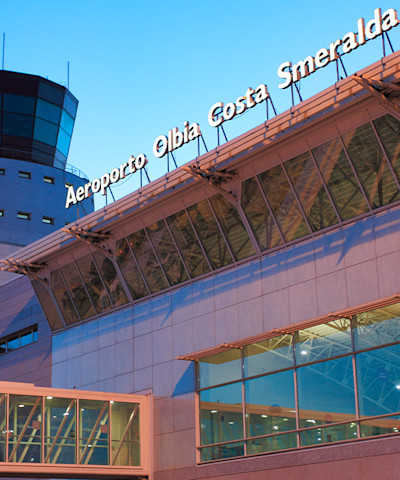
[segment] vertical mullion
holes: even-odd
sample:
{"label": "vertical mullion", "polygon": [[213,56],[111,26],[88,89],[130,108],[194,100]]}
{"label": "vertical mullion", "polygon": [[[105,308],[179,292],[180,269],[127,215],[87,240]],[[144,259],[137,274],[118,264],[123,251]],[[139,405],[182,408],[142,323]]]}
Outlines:
{"label": "vertical mullion", "polygon": [[145,226],[144,230],[146,237],[146,238],[149,243],[157,261],[163,275],[169,288],[171,288],[171,285],[165,272],[160,260],[158,256],[155,248],[151,241],[151,239],[146,227]]}
{"label": "vertical mullion", "polygon": [[108,463],[111,467],[112,463],[112,428],[111,423],[112,405],[111,401],[108,401],[108,418],[109,416],[108,435],[109,440],[108,443]]}
{"label": "vertical mullion", "polygon": [[296,355],[295,338],[295,333],[292,334],[293,356],[293,364],[294,366],[293,371],[294,389],[295,395],[296,427],[297,447],[301,447],[300,436],[300,428],[299,415],[298,392],[297,369]]}
{"label": "vertical mullion", "polygon": [[122,285],[124,289],[129,301],[132,305],[135,303],[127,284],[123,275],[119,267],[118,263],[115,259],[115,255],[111,258],[110,258],[119,277]]}
{"label": "vertical mullion", "polygon": [[342,225],[342,220],[337,209],[329,190],[327,185],[324,180],[322,173],[317,163],[310,147],[307,141],[306,142],[309,150],[309,154],[312,161],[317,171],[323,186],[327,194],[335,213],[337,218],[340,225]]}
{"label": "vertical mullion", "polygon": [[76,397],[76,404],[75,402],[76,410],[76,431],[75,440],[76,438],[75,444],[76,448],[75,455],[75,465],[79,465],[79,454],[81,434],[80,416],[81,414],[80,403],[80,399]]}
{"label": "vertical mullion", "polygon": [[389,159],[386,151],[383,145],[375,126],[370,116],[369,114],[370,119],[370,123],[372,127],[374,133],[376,137],[381,150],[383,153],[386,162],[394,178],[398,188],[399,188],[400,191],[400,186],[399,181],[395,172]]}
{"label": "vertical mullion", "polygon": [[109,299],[110,304],[114,309],[114,304],[109,293],[108,288],[107,288],[103,279],[103,277],[100,271],[100,269],[96,262],[92,252],[91,251],[90,255],[92,262],[93,263],[98,274],[106,294]]}
{"label": "vertical mullion", "polygon": [[74,264],[76,269],[78,272],[79,277],[86,292],[90,302],[94,310],[95,314],[99,314],[101,312],[97,312],[97,310],[92,300],[91,296],[88,291],[85,283],[79,268],[75,260],[73,263]]}
{"label": "vertical mullion", "polygon": [[212,213],[216,222],[217,227],[219,230],[224,240],[228,250],[234,263],[237,263],[237,261],[226,238],[226,237],[224,234],[222,227],[221,227],[215,212],[209,199],[210,198],[206,198],[207,202]]}
{"label": "vertical mullion", "polygon": [[4,461],[8,462],[9,454],[8,455],[9,445],[10,427],[9,423],[10,411],[9,404],[9,400],[10,394],[6,392],[6,419],[6,423],[5,428],[6,426],[6,431],[5,448]]}
{"label": "vertical mullion", "polygon": [[255,177],[257,185],[261,193],[262,197],[264,201],[275,224],[281,238],[283,246],[284,244],[285,246],[286,242],[280,226],[277,220],[276,219],[274,214],[270,205],[263,189],[260,183],[260,181],[257,174],[255,174]]}
{"label": "vertical mullion", "polygon": [[361,181],[354,166],[341,135],[340,134],[338,129],[337,128],[338,136],[339,140],[345,153],[347,159],[358,183],[361,191],[368,207],[369,207],[369,211],[372,212],[372,209],[371,204],[366,193],[364,189]]}
{"label": "vertical mullion", "polygon": [[240,217],[243,223],[243,225],[251,241],[258,256],[261,256],[261,250],[250,224],[240,202],[236,206]]}
{"label": "vertical mullion", "polygon": [[129,241],[127,237],[123,237],[125,240],[128,246],[128,249],[139,272],[143,282],[148,292],[148,295],[152,296],[152,293],[150,289],[146,279],[140,267],[132,248]]}
{"label": "vertical mullion", "polygon": [[291,188],[298,205],[308,228],[309,229],[309,233],[313,234],[314,233],[309,222],[307,217],[304,211],[296,191],[293,185],[285,167],[284,162],[281,162],[281,166],[283,171],[285,175],[290,188]]}
{"label": "vertical mullion", "polygon": [[244,348],[242,347],[240,348],[241,352],[241,371],[242,399],[242,412],[243,434],[243,438],[245,439],[243,443],[244,445],[244,456],[248,455],[247,454],[247,440],[246,442],[247,436],[246,414],[245,394],[244,371]]}
{"label": "vertical mullion", "polygon": [[205,251],[201,241],[199,237],[195,227],[193,223],[189,213],[185,207],[185,212],[191,226],[193,230],[201,250],[206,260],[210,270],[211,273],[213,270],[212,266],[208,257]]}
{"label": "vertical mullion", "polygon": [[356,419],[357,437],[361,439],[361,431],[359,420],[360,419],[359,408],[358,383],[357,378],[357,367],[355,351],[354,327],[357,315],[354,315],[351,319],[351,330],[352,352],[352,359],[353,377],[354,391],[355,399]]}
{"label": "vertical mullion", "polygon": [[45,425],[45,397],[43,394],[42,399],[41,420],[41,463],[44,463],[44,458],[45,458],[44,454],[45,448],[44,443],[45,445],[45,437],[44,433]]}
{"label": "vertical mullion", "polygon": [[192,278],[186,264],[180,251],[173,235],[171,231],[167,221],[165,217],[163,220],[167,230],[172,240],[179,257],[183,265],[189,280],[193,279]]}

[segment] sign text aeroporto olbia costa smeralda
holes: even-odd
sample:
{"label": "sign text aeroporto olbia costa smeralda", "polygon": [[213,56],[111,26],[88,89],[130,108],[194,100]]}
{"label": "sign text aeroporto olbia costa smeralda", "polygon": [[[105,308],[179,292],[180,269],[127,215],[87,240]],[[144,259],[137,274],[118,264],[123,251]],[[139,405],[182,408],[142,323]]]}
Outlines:
{"label": "sign text aeroporto olbia costa smeralda", "polygon": [[[397,12],[393,9],[388,9],[382,14],[381,8],[376,8],[374,12],[374,17],[366,23],[363,17],[357,20],[357,33],[349,32],[341,38],[331,43],[328,48],[322,48],[317,51],[314,57],[310,55],[295,64],[288,61],[281,64],[278,69],[278,77],[284,80],[278,87],[282,89],[288,88],[292,84],[334,61],[340,56],[339,49],[345,54],[349,53],[367,42],[383,34],[399,24]],[[74,186],[68,186],[65,209],[84,200],[93,194],[99,192],[105,195],[108,187],[122,179],[128,174],[134,173],[144,168],[148,161],[143,153],[135,157],[131,156],[128,161],[115,168],[92,181],[78,187],[75,192]],[[248,88],[244,95],[237,98],[235,102],[226,103],[218,102],[211,106],[208,115],[208,121],[211,127],[220,127],[224,121],[230,120],[269,98],[267,85],[261,84],[256,89]],[[167,135],[159,135],[155,140],[153,146],[153,153],[155,157],[160,158],[202,135],[198,124],[185,121],[182,133],[176,126],[170,130]]]}

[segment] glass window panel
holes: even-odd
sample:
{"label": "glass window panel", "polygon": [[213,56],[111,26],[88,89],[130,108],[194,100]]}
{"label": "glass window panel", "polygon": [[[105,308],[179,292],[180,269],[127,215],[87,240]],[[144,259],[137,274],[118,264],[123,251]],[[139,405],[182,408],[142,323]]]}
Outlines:
{"label": "glass window panel", "polygon": [[400,122],[390,114],[387,114],[377,119],[373,122],[394,170],[399,180],[400,178]]}
{"label": "glass window panel", "polygon": [[22,347],[32,343],[32,332],[26,332],[28,333],[21,334],[20,337],[20,347]]}
{"label": "glass window panel", "polygon": [[300,442],[301,446],[324,444],[334,442],[357,438],[357,427],[355,422],[350,422],[352,423],[331,426],[308,430],[300,432]]}
{"label": "glass window panel", "polygon": [[298,399],[300,426],[301,428],[310,427],[327,423],[340,422],[352,419],[355,415],[355,400],[353,374],[352,357],[350,356],[332,360],[296,369],[297,370]]}
{"label": "glass window panel", "polygon": [[204,462],[220,459],[232,458],[242,456],[244,455],[244,442],[236,442],[227,444],[203,448],[200,450],[201,454],[201,461]]}
{"label": "glass window panel", "polygon": [[351,323],[349,319],[343,318],[319,325],[306,328],[295,333],[295,343],[296,359],[297,365],[328,358],[351,352],[352,348],[351,333]]}
{"label": "glass window panel", "polygon": [[31,282],[43,310],[45,314],[47,320],[50,326],[53,331],[59,329],[63,327],[63,323],[46,288],[37,280],[32,280]]}
{"label": "glass window panel", "polygon": [[140,272],[130,252],[126,238],[122,238],[116,242],[116,260],[132,296],[135,299],[141,298],[150,295],[143,280]]}
{"label": "glass window panel", "polygon": [[400,303],[355,315],[354,341],[356,350],[378,346],[398,341],[400,340]]}
{"label": "glass window panel", "polygon": [[36,117],[35,122],[34,135],[34,139],[35,139],[52,146],[55,146],[56,144],[58,132],[58,126],[46,121]]}
{"label": "glass window panel", "polygon": [[96,313],[91,302],[86,290],[81,280],[79,273],[75,264],[71,263],[60,268],[62,273],[71,295],[72,299],[78,311],[81,318],[84,319],[89,318],[95,315]]}
{"label": "glass window panel", "polygon": [[267,206],[257,183],[256,178],[253,177],[242,183],[241,203],[244,211],[248,219],[254,234],[261,250],[267,250],[275,247],[281,244],[282,240],[279,232]]}
{"label": "glass window panel", "polygon": [[109,258],[99,251],[95,251],[93,255],[101,275],[110,295],[112,301],[115,307],[127,304],[129,301],[116,270],[112,262]]}
{"label": "glass window panel", "polygon": [[16,337],[12,337],[7,340],[7,351],[15,350],[16,349],[20,347],[20,337],[18,336],[14,336]]}
{"label": "glass window panel", "polygon": [[247,422],[247,437],[259,436],[288,431],[296,429],[295,397],[294,392],[294,377],[293,370],[290,370],[245,381],[246,420]]}
{"label": "glass window panel", "polygon": [[70,325],[79,322],[79,319],[76,312],[69,295],[62,278],[59,270],[54,270],[56,271],[51,272],[51,286],[52,290],[62,314],[67,325]]}
{"label": "glass window panel", "polygon": [[80,400],[79,405],[79,418],[80,422],[79,443],[79,464],[85,464],[105,465],[109,464],[109,425],[108,402],[92,400]]}
{"label": "glass window panel", "polygon": [[366,437],[380,435],[391,434],[400,432],[400,420],[399,416],[394,416],[392,417],[386,417],[377,419],[373,419],[360,422],[360,431],[361,437]]}
{"label": "glass window panel", "polygon": [[313,154],[316,161],[340,216],[343,221],[362,214],[368,212],[369,208],[363,194],[339,139],[336,138],[314,149]]}
{"label": "glass window panel", "polygon": [[198,366],[199,387],[203,388],[221,383],[237,380],[242,377],[241,356],[241,351],[238,349],[233,349],[224,352],[199,359]]}
{"label": "glass window panel", "polygon": [[99,275],[95,264],[91,255],[83,257],[76,261],[76,263],[82,276],[84,282],[97,312],[99,313],[103,311],[109,310],[112,306],[105,287]]}
{"label": "glass window panel", "polygon": [[64,100],[64,109],[74,118],[76,117],[77,105],[78,105],[77,100],[72,97],[73,96],[68,93],[70,92],[66,92]]}
{"label": "glass window panel", "polygon": [[258,176],[262,187],[269,203],[286,241],[290,241],[309,234],[310,233],[301,211],[281,165],[277,165]]}
{"label": "glass window panel", "polygon": [[185,211],[181,211],[176,214],[172,215],[166,219],[168,223],[173,236],[192,278],[196,277],[209,272],[210,270],[208,263],[198,242],[195,234]]}
{"label": "glass window panel", "polygon": [[195,228],[209,259],[213,269],[216,269],[228,265],[233,261],[228,248],[213,215],[213,214],[207,201],[207,199],[188,208],[188,212]]}
{"label": "glass window panel", "polygon": [[297,433],[291,433],[285,434],[272,436],[263,438],[259,438],[252,440],[247,441],[247,453],[249,455],[289,449],[296,448],[297,446]]}
{"label": "glass window panel", "polygon": [[264,373],[268,373],[273,371],[292,367],[294,362],[293,355],[293,346],[292,342],[293,336],[289,334],[286,334],[248,345],[244,347],[244,361],[245,377],[253,376]]}
{"label": "glass window panel", "polygon": [[182,262],[176,249],[173,241],[164,221],[162,220],[147,227],[147,231],[156,252],[170,284],[171,286],[188,280],[188,276]]}
{"label": "glass window panel", "polygon": [[11,432],[9,434],[8,462],[16,462],[41,463],[41,446],[42,424],[42,401],[41,397],[28,396],[24,395],[15,395],[9,394],[9,424]]}
{"label": "glass window panel", "polygon": [[356,355],[357,373],[357,381],[359,408],[360,416],[371,416],[399,412],[400,410],[400,344],[389,347],[386,347],[362,353]]}
{"label": "glass window panel", "polygon": [[3,112],[3,135],[8,135],[12,136],[25,137],[29,138],[32,137],[33,125],[33,117],[31,116],[22,115],[11,113],[7,113]]}
{"label": "glass window panel", "polygon": [[238,211],[235,206],[222,195],[218,194],[210,198],[210,200],[222,229],[234,255],[237,260],[242,260],[256,254],[256,252],[241,219]]}
{"label": "glass window panel", "polygon": [[57,87],[53,86],[44,82],[39,82],[39,97],[49,101],[58,105],[62,105],[63,103],[65,89],[62,87]]}
{"label": "glass window panel", "polygon": [[242,387],[241,382],[214,388],[200,392],[200,420],[201,444],[205,445],[229,441],[243,438],[243,423],[242,400]]}
{"label": "glass window panel", "polygon": [[144,230],[140,230],[140,231],[128,236],[128,241],[135,256],[141,270],[152,293],[158,292],[169,287],[166,279],[151,245]]}
{"label": "glass window panel", "polygon": [[33,115],[35,108],[35,99],[36,98],[22,95],[6,94],[5,92],[4,96],[4,100],[3,105],[4,111],[24,114],[29,115]]}
{"label": "glass window panel", "polygon": [[71,139],[71,137],[61,129],[59,131],[57,142],[57,148],[60,152],[66,156],[68,155],[69,148]]}
{"label": "glass window panel", "polygon": [[57,124],[60,122],[61,111],[60,107],[46,101],[39,99],[37,100],[36,115],[37,116],[50,122]]}
{"label": "glass window panel", "polygon": [[140,465],[140,443],[139,404],[129,403],[114,402],[111,405],[112,459],[112,465],[127,465],[136,466]]}
{"label": "glass window panel", "polygon": [[76,461],[75,457],[76,453],[76,400],[67,398],[57,398],[47,397],[45,400],[45,435],[44,440],[45,450],[44,454],[45,456],[44,463],[57,464],[74,464]]}
{"label": "glass window panel", "polygon": [[347,149],[359,177],[370,201],[372,208],[376,208],[386,205],[399,199],[400,195],[399,190],[392,174],[387,164],[371,125],[366,124],[346,134],[343,138]]}
{"label": "glass window panel", "polygon": [[307,217],[313,231],[317,231],[333,225],[338,222],[336,215],[326,191],[323,185],[318,171],[313,161],[308,152],[307,152],[284,163],[289,176],[298,196],[300,202]]}
{"label": "glass window panel", "polygon": [[[7,416],[6,409],[7,397],[5,393],[0,393],[0,422],[1,430],[5,430],[6,428],[6,414]],[[2,462],[6,461],[6,434],[5,436],[4,433],[0,436],[0,462]]]}
{"label": "glass window panel", "polygon": [[73,128],[74,124],[74,119],[64,110],[62,111],[60,127],[70,136],[72,135]]}

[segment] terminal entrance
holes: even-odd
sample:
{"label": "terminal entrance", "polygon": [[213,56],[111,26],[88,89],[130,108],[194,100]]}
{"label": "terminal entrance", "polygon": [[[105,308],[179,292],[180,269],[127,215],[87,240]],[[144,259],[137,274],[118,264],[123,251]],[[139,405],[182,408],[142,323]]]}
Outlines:
{"label": "terminal entrance", "polygon": [[150,420],[149,411],[150,397],[145,395],[133,395],[36,387],[31,384],[0,382],[0,476],[44,478],[124,478],[141,479],[149,477],[150,457]]}

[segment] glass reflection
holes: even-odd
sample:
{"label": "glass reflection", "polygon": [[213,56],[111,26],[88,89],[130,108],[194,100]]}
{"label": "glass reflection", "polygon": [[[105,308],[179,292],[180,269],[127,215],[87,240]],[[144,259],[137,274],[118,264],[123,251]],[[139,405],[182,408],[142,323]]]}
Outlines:
{"label": "glass reflection", "polygon": [[372,208],[377,208],[386,205],[399,199],[400,193],[392,174],[387,164],[371,125],[366,124],[350,132],[343,136],[344,142],[355,168],[369,199]]}
{"label": "glass reflection", "polygon": [[351,333],[351,323],[350,319],[342,318],[325,324],[309,327],[306,329],[300,330],[295,333],[296,364],[302,364],[328,358],[351,352],[352,348]]}
{"label": "glass reflection", "polygon": [[296,448],[297,446],[297,433],[291,433],[287,434],[276,435],[272,436],[263,438],[259,438],[247,441],[247,452],[249,455],[289,449]]}
{"label": "glass reflection", "polygon": [[123,276],[129,289],[133,299],[137,299],[145,296],[149,294],[136,263],[130,252],[126,238],[122,238],[116,242],[116,260]]}
{"label": "glass reflection", "polygon": [[141,230],[129,236],[128,237],[128,241],[138,263],[141,270],[152,293],[155,293],[161,290],[168,288],[169,286],[162,271],[151,245],[144,230]]}
{"label": "glass reflection", "polygon": [[111,441],[112,457],[112,465],[140,465],[140,438],[139,434],[140,430],[139,419],[139,404],[132,404],[117,402],[111,403],[111,427],[112,437]]}
{"label": "glass reflection", "polygon": [[355,418],[355,402],[352,357],[347,357],[341,358],[303,367],[297,369],[298,401],[300,428],[310,427],[333,422],[340,422]]}
{"label": "glass reflection", "polygon": [[89,318],[95,315],[96,313],[90,300],[87,292],[81,280],[79,273],[75,264],[71,263],[64,266],[60,269],[70,292],[74,303],[79,313],[80,317],[84,319]]}
{"label": "glass reflection", "polygon": [[354,340],[356,350],[377,346],[398,341],[400,340],[400,304],[396,304],[356,315],[355,317]]}
{"label": "glass reflection", "polygon": [[244,211],[248,219],[254,234],[261,250],[267,250],[275,247],[281,244],[282,240],[279,232],[274,220],[270,214],[269,210],[263,198],[255,177],[253,177],[243,182],[242,187],[241,203]]}
{"label": "glass reflection", "polygon": [[198,242],[195,234],[185,211],[182,211],[167,218],[167,221],[175,240],[192,278],[196,277],[209,272],[210,270],[208,263]]}
{"label": "glass reflection", "polygon": [[256,254],[254,247],[243,224],[238,211],[235,206],[222,195],[218,194],[210,198],[210,201],[213,207],[219,223],[230,246],[233,254],[237,260],[241,260]]}
{"label": "glass reflection", "polygon": [[233,260],[223,237],[216,222],[207,200],[205,200],[188,208],[188,212],[199,237],[204,249],[206,252],[213,269],[216,269],[230,264]]}
{"label": "glass reflection", "polygon": [[243,438],[243,422],[242,399],[242,387],[240,382],[228,385],[214,388],[200,392],[200,416],[201,444],[206,445],[216,443],[220,443]]}
{"label": "glass reflection", "polygon": [[288,368],[293,366],[293,343],[292,345],[293,336],[289,334],[286,334],[248,345],[244,347],[244,361],[245,377],[248,377],[260,374]]}
{"label": "glass reflection", "polygon": [[390,114],[387,114],[373,121],[373,122],[381,140],[390,161],[398,179],[400,179],[400,122]]}
{"label": "glass reflection", "polygon": [[400,432],[400,420],[399,416],[395,416],[391,417],[387,417],[369,420],[360,422],[360,433],[361,437],[367,437],[381,435],[391,434]]}
{"label": "glass reflection", "polygon": [[283,235],[287,242],[309,234],[310,232],[299,207],[293,192],[288,182],[281,165],[278,165],[259,175],[260,182],[273,213],[281,229]]}
{"label": "glass reflection", "polygon": [[199,388],[204,388],[215,385],[219,383],[223,383],[240,379],[242,377],[241,352],[239,349],[234,349],[214,355],[199,359],[198,368]]}
{"label": "glass reflection", "polygon": [[62,328],[64,325],[51,298],[49,293],[45,287],[37,280],[31,280],[32,285],[38,298],[42,308],[46,316],[47,321],[49,322],[50,326],[53,331]]}
{"label": "glass reflection", "polygon": [[400,345],[398,344],[393,346],[374,350],[362,353],[356,355],[357,371],[357,378],[359,409],[361,416],[381,415],[400,411]]}
{"label": "glass reflection", "polygon": [[108,402],[92,400],[80,400],[79,405],[79,426],[80,424],[79,441],[80,446],[79,453],[79,463],[84,465],[88,464],[105,465],[109,464],[109,421]]}
{"label": "glass reflection", "polygon": [[164,221],[163,220],[150,225],[147,229],[148,234],[151,241],[170,284],[171,286],[188,280],[188,276],[169,232]]}
{"label": "glass reflection", "polygon": [[120,279],[112,262],[108,257],[99,251],[92,253],[101,274],[106,287],[110,295],[112,301],[115,307],[127,304],[129,300],[121,283]]}
{"label": "glass reflection", "polygon": [[51,272],[51,286],[52,290],[65,321],[67,325],[70,325],[79,322],[79,318],[73,305],[60,272],[59,270],[54,270],[56,271]]}
{"label": "glass reflection", "polygon": [[200,449],[201,455],[201,461],[204,462],[210,461],[218,459],[223,459],[236,457],[244,455],[244,442],[234,442],[229,444],[207,447]]}
{"label": "glass reflection", "polygon": [[339,214],[342,220],[347,220],[367,212],[369,209],[359,185],[339,139],[336,138],[314,149],[313,154]]}
{"label": "glass reflection", "polygon": [[355,422],[347,424],[335,425],[331,426],[308,430],[300,432],[300,442],[301,446],[305,446],[322,444],[340,441],[357,438],[357,427]]}
{"label": "glass reflection", "polygon": [[98,313],[111,309],[111,303],[105,288],[99,275],[95,264],[91,255],[83,257],[76,261],[78,267],[89,294],[97,312]]}
{"label": "glass reflection", "polygon": [[285,162],[285,167],[287,171],[309,223],[313,231],[317,231],[339,223],[329,198],[322,183],[319,173],[308,152]]}

